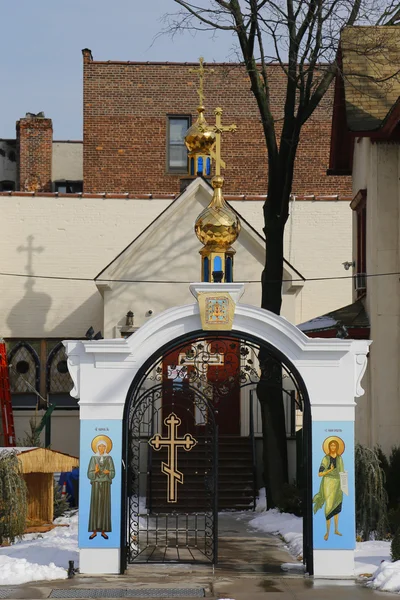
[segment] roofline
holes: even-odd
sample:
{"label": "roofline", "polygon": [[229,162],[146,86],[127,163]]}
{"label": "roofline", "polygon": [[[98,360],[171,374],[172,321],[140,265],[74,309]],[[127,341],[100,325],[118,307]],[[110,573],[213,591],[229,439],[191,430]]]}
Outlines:
{"label": "roofline", "polygon": [[83,140],[63,140],[53,139],[52,142],[55,143],[66,143],[79,144],[83,144]]}
{"label": "roofline", "polygon": [[[94,60],[92,52],[90,49],[86,48],[81,51],[84,57],[84,65],[93,64],[102,64],[106,65],[111,64],[149,66],[198,66],[199,62],[163,61],[126,61],[112,60],[102,61]],[[245,64],[242,62],[219,62],[207,61],[203,64],[219,67],[218,66],[240,67],[245,68]],[[273,62],[268,63],[266,67],[278,67],[282,69],[282,66],[287,66],[288,63],[280,63],[278,60]],[[331,63],[327,62],[320,62],[315,66],[328,65]],[[261,62],[256,64],[261,66]],[[85,59],[90,56],[89,60]]]}
{"label": "roofline", "polygon": [[[83,144],[83,140],[62,140],[54,139],[53,138],[52,143],[68,143],[79,144]],[[0,138],[0,142],[11,142],[16,143],[16,138]]]}
{"label": "roofline", "polygon": [[[210,195],[212,192],[212,187],[207,181],[202,178],[196,178],[184,191],[177,195],[173,201],[151,222],[133,240],[116,256],[94,277],[94,281],[98,280],[103,273],[126,251],[144,235],[149,228],[153,226],[178,199],[179,197],[183,195],[194,182],[202,181],[210,190]],[[265,239],[233,206],[229,204],[232,209],[254,234],[265,244]],[[300,277],[302,281],[306,281],[305,277],[284,258],[284,263]],[[197,184],[199,187],[200,183]]]}
{"label": "roofline", "polygon": [[[232,205],[229,205],[236,214],[237,214],[241,221],[243,221],[264,244],[266,243],[265,237],[260,234]],[[304,276],[288,261],[284,258],[283,259],[284,264],[288,266],[305,282],[306,280]]]}
{"label": "roofline", "polygon": [[[31,197],[56,198],[64,197],[68,198],[109,199],[121,199],[160,200],[176,200],[182,193],[149,193],[145,194],[129,193],[112,193],[107,192],[101,193],[73,193],[43,192],[6,191],[0,192],[0,196]],[[352,202],[352,196],[336,195],[302,195],[292,194],[291,201],[294,197],[296,201],[308,201],[312,202],[317,201],[339,201]],[[267,201],[267,195],[238,194],[240,195],[224,195],[225,200],[237,202],[240,201]]]}
{"label": "roofline", "polygon": [[152,221],[132,240],[126,247],[122,249],[120,253],[111,260],[94,278],[94,282],[95,281],[126,251],[139,239],[145,234],[145,233],[168,209],[182,194],[184,194],[187,188],[172,200],[174,201],[168,205],[165,209],[158,214],[156,218]]}

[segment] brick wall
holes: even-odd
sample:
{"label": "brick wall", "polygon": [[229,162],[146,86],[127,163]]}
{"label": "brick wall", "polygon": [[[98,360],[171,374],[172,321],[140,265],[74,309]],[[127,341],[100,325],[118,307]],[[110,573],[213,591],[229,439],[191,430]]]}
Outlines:
{"label": "brick wall", "polygon": [[[192,115],[193,121],[196,117],[198,76],[188,72],[192,64],[170,63],[130,63],[93,61],[90,51],[84,50],[84,188],[86,192],[108,192],[161,193],[178,192],[181,175],[166,173],[166,155],[167,115]],[[250,83],[244,68],[233,64],[213,64],[214,74],[207,76],[205,82],[205,115],[209,124],[214,121],[213,109],[221,105],[224,111],[222,119],[224,124],[237,123],[238,133],[227,133],[223,138],[222,155],[228,166],[223,173],[226,178],[226,192],[264,194],[267,190],[267,154],[258,109],[250,88]],[[293,187],[294,194],[351,194],[351,178],[326,176],[329,158],[333,88],[304,127],[297,158]],[[274,115],[277,120],[283,116],[285,77],[279,66],[270,66],[270,82],[274,106]]]}
{"label": "brick wall", "polygon": [[22,191],[49,192],[52,190],[52,120],[40,116],[28,115],[24,118],[20,119],[17,123],[17,160],[18,168],[17,183],[18,189]]}

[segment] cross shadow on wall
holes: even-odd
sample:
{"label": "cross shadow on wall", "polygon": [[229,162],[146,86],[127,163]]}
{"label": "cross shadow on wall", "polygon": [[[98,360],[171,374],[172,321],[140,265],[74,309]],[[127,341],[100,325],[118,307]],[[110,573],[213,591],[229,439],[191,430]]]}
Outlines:
{"label": "cross shadow on wall", "polygon": [[41,337],[45,336],[45,326],[48,312],[49,312],[52,302],[51,296],[44,292],[37,291],[35,287],[40,284],[40,280],[36,280],[34,275],[33,264],[34,254],[40,254],[46,249],[42,246],[34,246],[34,235],[27,236],[27,244],[18,246],[17,252],[27,252],[27,263],[25,268],[26,274],[26,280],[24,285],[25,293],[21,300],[14,305],[7,318],[7,324],[10,330],[9,337],[18,338],[37,337]]}

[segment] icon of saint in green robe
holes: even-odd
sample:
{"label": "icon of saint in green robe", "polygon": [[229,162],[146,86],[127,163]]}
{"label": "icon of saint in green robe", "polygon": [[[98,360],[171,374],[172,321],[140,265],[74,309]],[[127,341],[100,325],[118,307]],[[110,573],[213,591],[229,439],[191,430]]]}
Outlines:
{"label": "icon of saint in green robe", "polygon": [[325,505],[326,532],[323,540],[328,541],[330,531],[331,519],[334,518],[334,533],[339,536],[343,535],[338,531],[339,515],[342,510],[343,494],[341,483],[340,473],[344,474],[344,463],[342,457],[344,450],[344,442],[338,437],[333,436],[324,440],[323,448],[326,453],[321,462],[318,474],[322,479],[319,491],[313,498],[314,510],[314,514]]}
{"label": "icon of saint in green robe", "polygon": [[91,457],[87,474],[91,484],[91,495],[88,531],[93,533],[88,537],[93,540],[99,531],[104,539],[108,539],[106,532],[112,532],[111,513],[111,488],[112,480],[115,476],[115,469],[112,457],[108,454],[113,444],[108,436],[98,436],[92,443],[93,450],[96,450],[96,454]]}

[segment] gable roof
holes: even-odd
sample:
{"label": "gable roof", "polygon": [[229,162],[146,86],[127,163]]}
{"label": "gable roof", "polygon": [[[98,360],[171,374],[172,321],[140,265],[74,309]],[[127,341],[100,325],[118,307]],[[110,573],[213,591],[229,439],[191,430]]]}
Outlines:
{"label": "gable roof", "polygon": [[374,131],[380,128],[400,96],[400,28],[396,26],[366,26],[364,27],[350,27],[343,30],[341,37],[341,50],[347,125],[350,130],[354,132]]}
{"label": "gable roof", "polygon": [[353,303],[310,320],[297,326],[302,331],[310,337],[315,337],[319,336],[326,337],[336,337],[340,328],[344,326],[344,331],[350,337],[355,338],[368,339],[370,324],[363,300],[360,298]]}
{"label": "gable roof", "polygon": [[398,139],[400,118],[400,28],[396,26],[362,26],[358,27],[347,27],[342,32],[337,58],[338,72],[335,85],[330,155],[328,175],[351,175],[355,137],[369,137],[376,140],[389,140]]}
{"label": "gable roof", "polygon": [[[127,254],[135,251],[135,247],[143,242],[152,235],[156,228],[161,227],[167,222],[172,213],[179,210],[181,206],[195,196],[200,189],[207,194],[211,200],[213,190],[210,184],[201,177],[197,178],[150,223],[143,231],[110,262],[94,279],[97,284],[101,286],[102,283],[111,283],[114,278],[113,276],[118,268],[124,261]],[[243,229],[248,232],[255,241],[263,248],[265,247],[265,240],[239,212],[229,205],[232,210],[239,216]],[[292,279],[301,280],[300,285],[306,280],[298,270],[293,267],[289,262],[284,259],[285,268],[288,274]]]}

